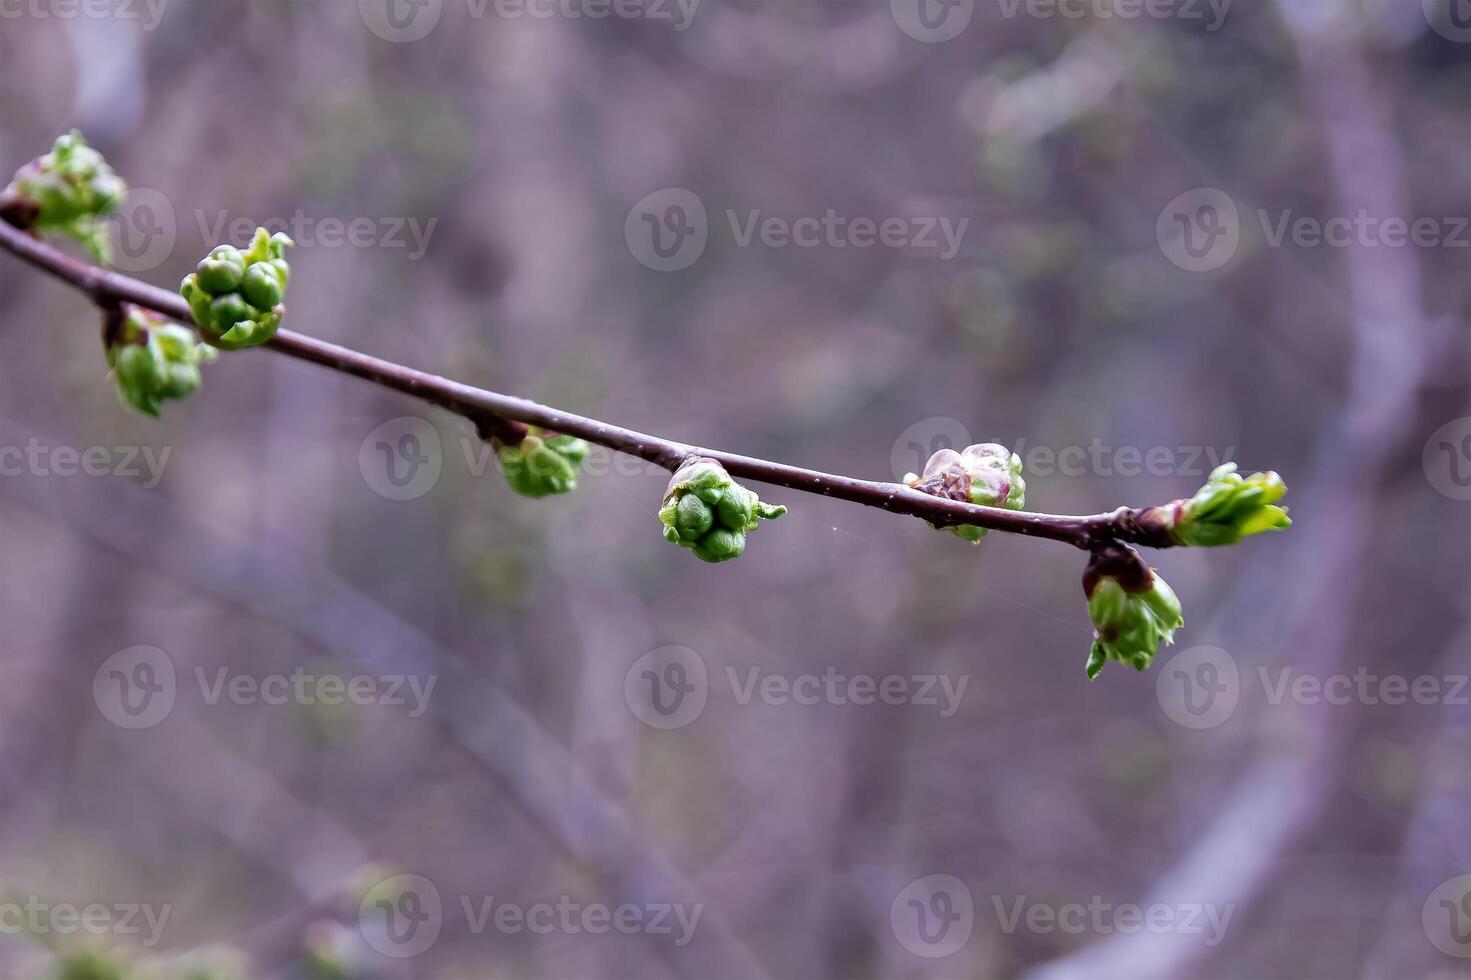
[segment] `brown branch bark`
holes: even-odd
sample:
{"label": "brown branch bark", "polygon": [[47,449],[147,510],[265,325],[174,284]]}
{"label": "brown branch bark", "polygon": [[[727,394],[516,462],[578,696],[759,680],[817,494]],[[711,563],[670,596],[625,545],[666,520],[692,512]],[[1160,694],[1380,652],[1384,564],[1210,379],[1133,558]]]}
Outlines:
{"label": "brown branch bark", "polygon": [[[1069,516],[1013,511],[931,496],[900,484],[859,479],[677,442],[564,411],[529,400],[475,387],[284,329],[265,345],[276,351],[381,385],[461,415],[473,423],[482,437],[516,442],[531,425],[567,434],[674,470],[690,454],[717,459],[732,476],[875,507],[943,526],[963,524],[1064,542],[1089,551],[1117,541],[1152,547],[1169,547],[1174,543],[1143,509],[1122,508],[1093,516]],[[154,311],[186,325],[194,326],[187,305],[179,294],[73,258],[4,220],[0,220],[0,246],[37,268],[86,294],[104,310],[125,302]]]}

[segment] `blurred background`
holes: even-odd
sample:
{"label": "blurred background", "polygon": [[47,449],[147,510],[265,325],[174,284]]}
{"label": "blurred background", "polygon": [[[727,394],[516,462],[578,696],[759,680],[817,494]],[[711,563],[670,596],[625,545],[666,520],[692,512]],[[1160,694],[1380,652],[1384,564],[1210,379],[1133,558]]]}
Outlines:
{"label": "blurred background", "polygon": [[654,515],[668,474],[595,451],[576,494],[536,501],[514,496],[466,422],[403,397],[263,350],[223,355],[196,394],[152,421],[118,407],[86,298],[0,255],[0,976],[32,978],[1471,977],[1471,342],[1471,7],[1463,0],[1031,0],[747,3],[725,0],[446,0],[319,2],[5,0],[0,7],[0,169],[7,175],[77,126],[133,188],[113,227],[117,268],[170,289],[210,247],[263,225],[296,238],[286,327],[412,365],[675,439],[872,479],[897,480],[938,448],[1002,440],[1026,461],[1029,510],[1086,514],[1189,495],[1220,460],[1283,473],[1296,526],[1232,549],[1151,554],[1184,603],[1187,626],[1145,675],[1111,665],[1089,684],[1081,554],[1062,545],[992,534],[976,548],[907,518],[758,485],[791,514],[753,534],[741,561],[710,567],[662,541]]}

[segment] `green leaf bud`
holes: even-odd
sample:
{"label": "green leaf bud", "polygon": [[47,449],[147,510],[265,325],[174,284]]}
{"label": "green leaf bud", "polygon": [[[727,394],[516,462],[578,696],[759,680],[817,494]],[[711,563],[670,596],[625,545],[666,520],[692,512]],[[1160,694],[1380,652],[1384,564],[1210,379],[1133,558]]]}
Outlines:
{"label": "green leaf bud", "polygon": [[580,464],[588,452],[588,444],[579,438],[551,432],[532,425],[521,441],[515,444],[493,440],[502,471],[512,489],[525,496],[536,498],[569,492],[576,489]]}
{"label": "green leaf bud", "polygon": [[1276,506],[1288,488],[1276,472],[1256,473],[1244,478],[1237,471],[1237,463],[1227,463],[1215,468],[1204,486],[1192,497],[1144,510],[1140,517],[1141,523],[1162,528],[1174,544],[1202,547],[1214,547],[1234,544],[1247,537],[1273,530],[1282,530],[1292,525],[1286,507]]}
{"label": "green leaf bud", "polygon": [[51,151],[23,166],[0,196],[8,212],[26,215],[26,226],[42,231],[62,234],[82,242],[100,262],[107,262],[109,257],[105,217],[116,209],[126,192],[126,186],[97,151],[87,145],[80,133],[75,130],[56,139]]}
{"label": "green leaf bud", "polygon": [[[934,496],[986,506],[1022,510],[1026,501],[1021,457],[998,443],[970,445],[960,452],[943,448],[932,455],[921,474],[906,474],[903,482],[912,488]],[[978,543],[987,530],[973,525],[931,525],[941,530],[947,530],[965,540]]]}
{"label": "green leaf bud", "polygon": [[277,269],[269,261],[253,264],[245,273],[240,285],[240,290],[246,301],[255,307],[266,310],[273,309],[281,300],[284,292]]}
{"label": "green leaf bud", "polygon": [[1173,590],[1142,558],[1133,548],[1125,545],[1111,545],[1094,552],[1084,576],[1084,589],[1094,630],[1094,638],[1086,668],[1090,679],[1096,678],[1108,660],[1116,660],[1142,671],[1150,665],[1160,645],[1173,645],[1174,632],[1184,624],[1181,605]]}
{"label": "green leaf bud", "polygon": [[761,503],[757,494],[735,482],[720,463],[707,457],[688,457],[673,474],[658,514],[666,540],[689,549],[700,559],[709,562],[721,562],[737,557],[744,551],[746,533],[755,530],[762,519],[774,519],[786,513],[786,507]]}

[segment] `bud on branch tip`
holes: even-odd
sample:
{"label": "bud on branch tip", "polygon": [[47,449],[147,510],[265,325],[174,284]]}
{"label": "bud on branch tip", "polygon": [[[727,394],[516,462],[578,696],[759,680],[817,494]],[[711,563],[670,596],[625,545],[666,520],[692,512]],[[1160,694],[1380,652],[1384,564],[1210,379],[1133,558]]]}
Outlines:
{"label": "bud on branch tip", "polygon": [[283,233],[270,234],[263,228],[257,228],[251,246],[244,252],[230,245],[221,245],[212,250],[181,283],[180,293],[188,304],[195,323],[210,342],[223,350],[236,350],[264,344],[276,334],[285,311],[282,301],[290,275],[289,265],[283,256],[285,248],[295,243]]}
{"label": "bud on branch tip", "polygon": [[126,191],[126,184],[114,172],[100,153],[87,145],[79,131],[73,131],[57,138],[50,152],[22,166],[0,196],[0,207],[7,221],[19,227],[62,234],[82,242],[98,262],[107,263],[110,259],[105,218],[118,207]]}
{"label": "bud on branch tip", "polygon": [[735,482],[720,463],[707,457],[688,457],[673,474],[658,514],[667,540],[692,551],[701,560],[714,563],[738,557],[744,550],[746,533],[757,529],[760,519],[774,519],[786,513],[787,507],[769,505],[760,501],[756,493]]}
{"label": "bud on branch tip", "polygon": [[1285,507],[1275,506],[1288,490],[1282,479],[1276,472],[1257,473],[1243,478],[1237,471],[1237,463],[1226,463],[1216,468],[1210,475],[1207,484],[1188,500],[1177,500],[1163,506],[1148,508],[1141,514],[1141,523],[1156,525],[1165,530],[1177,545],[1210,547],[1235,544],[1247,537],[1268,531],[1285,529],[1292,524]]}
{"label": "bud on branch tip", "polygon": [[[931,456],[922,474],[907,473],[903,481],[909,487],[934,496],[981,505],[1020,511],[1024,508],[1026,487],[1022,474],[1022,462],[1019,456],[997,443],[971,445],[960,452],[943,448]],[[966,540],[976,543],[986,534],[986,529],[971,525],[948,526],[931,525],[941,530],[948,530]]]}

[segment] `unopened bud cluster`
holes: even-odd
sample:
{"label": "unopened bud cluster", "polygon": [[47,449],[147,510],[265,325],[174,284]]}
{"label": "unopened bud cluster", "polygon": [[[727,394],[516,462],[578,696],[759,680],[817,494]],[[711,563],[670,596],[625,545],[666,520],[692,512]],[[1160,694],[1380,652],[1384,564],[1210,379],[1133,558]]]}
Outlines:
{"label": "unopened bud cluster", "polygon": [[497,439],[492,441],[501,469],[513,491],[528,497],[537,498],[569,492],[576,489],[579,468],[590,447],[580,438],[552,432],[533,426],[519,443],[511,444]]}
{"label": "unopened bud cluster", "polygon": [[1095,633],[1086,668],[1089,679],[1096,678],[1108,660],[1116,660],[1142,671],[1148,668],[1161,644],[1172,645],[1175,630],[1184,625],[1181,604],[1170,586],[1151,568],[1133,548],[1126,545],[1113,545],[1095,552],[1084,575],[1084,589]]}
{"label": "unopened bud cluster", "polygon": [[0,197],[9,221],[42,232],[59,233],[82,242],[98,261],[107,262],[110,257],[105,218],[117,208],[126,193],[126,184],[112,169],[100,153],[86,144],[81,134],[76,130],[57,138],[50,152],[21,167]]}
{"label": "unopened bud cluster", "polygon": [[746,534],[758,527],[760,519],[774,519],[786,513],[787,507],[769,505],[760,501],[756,493],[735,482],[720,463],[707,457],[688,457],[672,476],[658,514],[667,540],[690,550],[701,560],[714,563],[738,557],[744,551]]}
{"label": "unopened bud cluster", "polygon": [[218,355],[214,349],[200,342],[194,333],[155,314],[131,306],[108,313],[106,357],[113,374],[119,399],[125,405],[150,416],[158,416],[163,401],[183,399],[196,390],[202,381],[199,365],[213,360]]}
{"label": "unopened bud cluster", "polygon": [[248,249],[244,252],[230,245],[221,245],[212,250],[181,283],[180,292],[189,306],[192,318],[211,343],[226,351],[263,345],[275,335],[285,311],[282,301],[291,272],[284,256],[285,248],[294,244],[284,233],[268,234],[264,228],[258,228]]}
{"label": "unopened bud cluster", "polygon": [[[1000,444],[988,443],[968,446],[961,453],[951,449],[941,449],[932,455],[921,474],[907,473],[903,482],[909,487],[934,496],[981,505],[1020,511],[1025,505],[1025,489],[1021,457]],[[972,525],[932,526],[947,530],[968,541],[977,542],[986,534],[986,529]]]}

